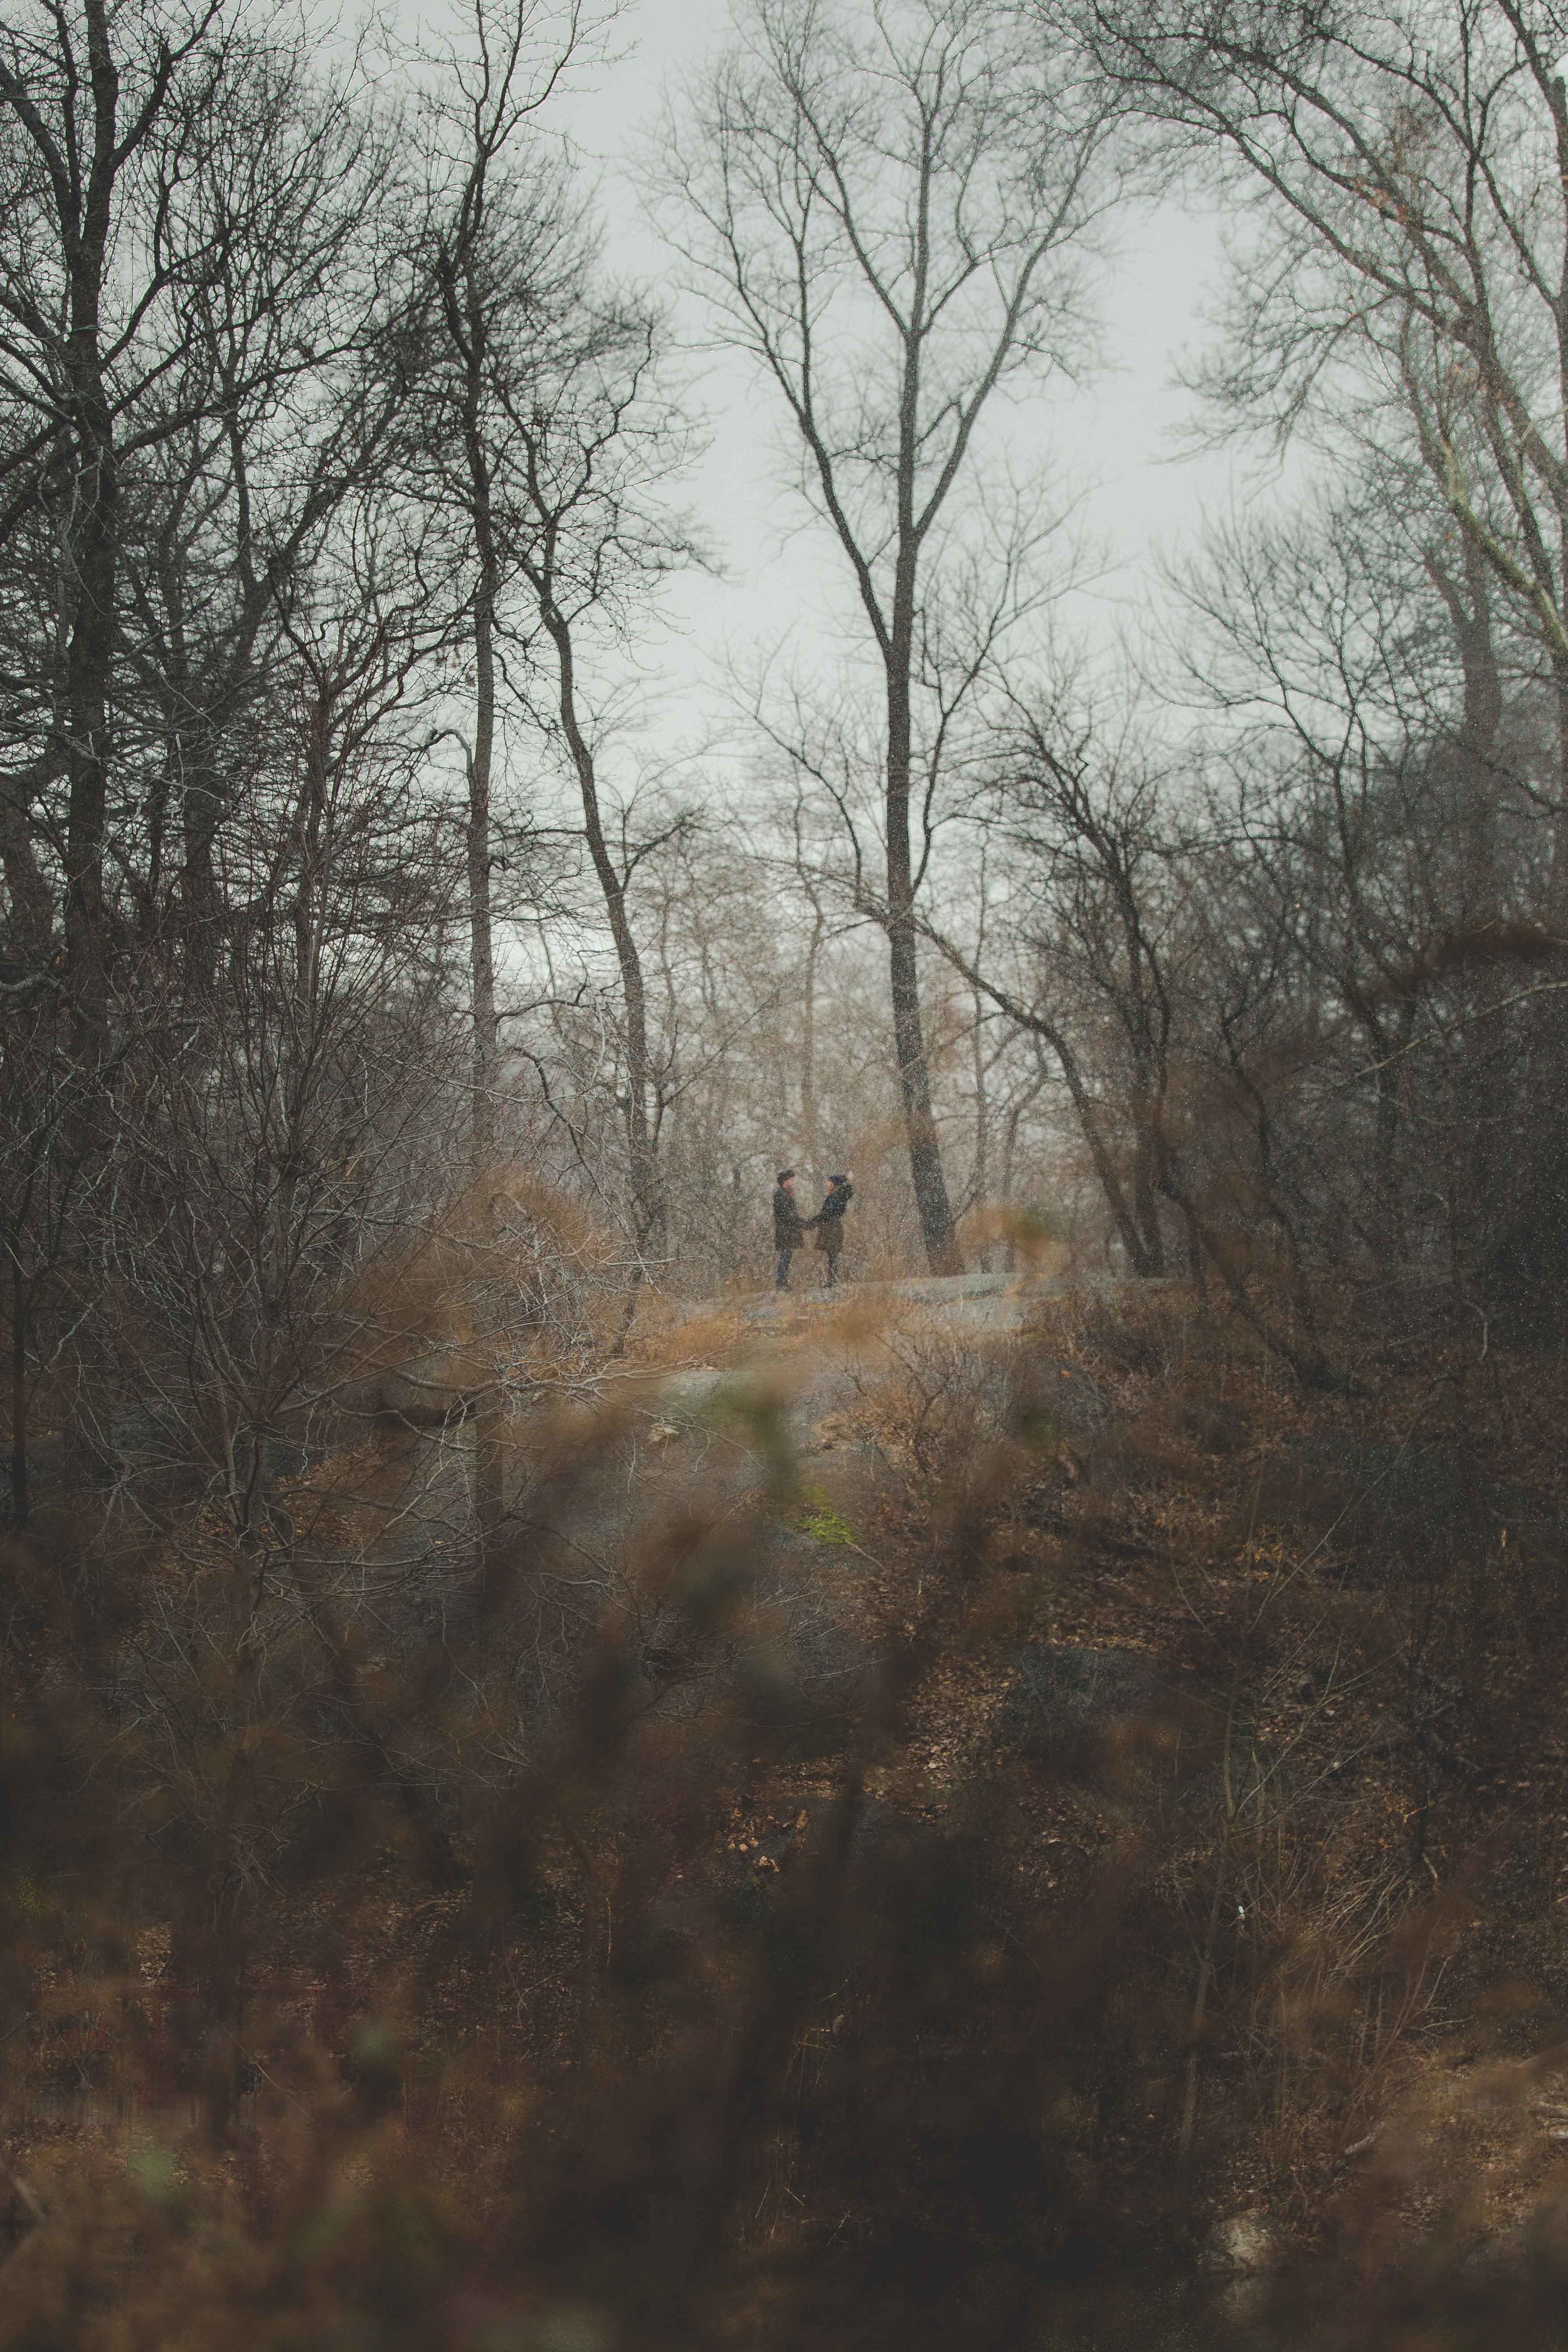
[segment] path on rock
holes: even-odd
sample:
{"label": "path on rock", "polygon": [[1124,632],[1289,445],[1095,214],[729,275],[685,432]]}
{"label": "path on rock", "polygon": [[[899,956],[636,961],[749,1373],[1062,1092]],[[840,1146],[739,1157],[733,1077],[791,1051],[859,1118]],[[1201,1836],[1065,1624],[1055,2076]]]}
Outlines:
{"label": "path on rock", "polygon": [[784,1407],[791,1441],[808,1444],[816,1423],[863,1395],[868,1383],[907,1364],[910,1350],[945,1340],[966,1343],[1005,1339],[1034,1326],[1047,1302],[1100,1286],[1060,1275],[974,1273],[757,1293],[669,1307],[659,1338],[660,1353],[680,1359],[688,1334],[692,1351],[723,1359],[705,1363],[682,1360],[658,1382],[654,1408],[677,1425],[690,1423],[727,1385],[748,1381],[772,1390]]}

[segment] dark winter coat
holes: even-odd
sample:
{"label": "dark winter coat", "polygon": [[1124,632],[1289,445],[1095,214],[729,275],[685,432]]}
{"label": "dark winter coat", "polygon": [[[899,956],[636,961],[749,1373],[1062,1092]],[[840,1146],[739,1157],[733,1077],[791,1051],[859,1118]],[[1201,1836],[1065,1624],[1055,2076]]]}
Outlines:
{"label": "dark winter coat", "polygon": [[853,1184],[847,1182],[840,1186],[830,1188],[820,1210],[811,1223],[816,1229],[815,1248],[830,1256],[836,1256],[843,1249],[843,1218],[853,1195]]}
{"label": "dark winter coat", "polygon": [[796,1249],[805,1244],[806,1227],[799,1208],[793,1196],[783,1185],[776,1185],[773,1199],[774,1242],[775,1250]]}

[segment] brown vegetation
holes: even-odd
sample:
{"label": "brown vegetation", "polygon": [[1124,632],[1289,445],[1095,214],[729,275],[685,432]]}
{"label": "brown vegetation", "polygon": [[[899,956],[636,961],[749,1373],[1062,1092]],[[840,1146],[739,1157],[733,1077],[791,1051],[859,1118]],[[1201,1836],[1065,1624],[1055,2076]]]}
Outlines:
{"label": "brown vegetation", "polygon": [[732,1321],[723,1377],[612,1370],[510,1423],[503,1573],[407,1609],[409,1498],[438,1484],[430,1430],[287,1481],[292,1572],[233,1636],[240,1538],[195,1508],[179,1542],[114,1543],[104,1514],[13,1540],[7,1643],[9,2335],[17,2344],[385,2343],[812,2341],[1065,2341],[1079,2313],[1136,2342],[1187,2324],[1167,2266],[1221,2215],[1262,2210],[1306,2282],[1431,2272],[1462,2296],[1492,2269],[1528,2311],[1514,2238],[1554,2229],[1553,2056],[1563,1958],[1556,1906],[1560,1491],[1552,1365],[1461,1349],[1394,1367],[1375,1415],[1284,1383],[1247,1328],[1174,1290],[1138,1300],[1026,1295],[1022,1332],[966,1331],[952,1301],[816,1315],[782,1354]]}
{"label": "brown vegetation", "polygon": [[[1561,1914],[1568,1045],[1563,847],[1568,786],[1563,33],[1505,0],[1409,0],[1362,33],[1168,0],[743,0],[733,39],[668,123],[667,233],[794,434],[795,487],[849,586],[811,658],[745,690],[756,769],[638,733],[659,583],[700,551],[681,509],[692,423],[664,304],[615,279],[550,104],[605,33],[574,5],[469,0],[438,54],[320,44],[267,0],[16,0],[0,25],[0,1327],[8,1398],[0,1576],[0,2344],[19,2351],[464,2352],[1175,2344],[1226,2327],[1325,2347],[1563,2341],[1568,1971]],[[1197,164],[1251,205],[1205,413],[1233,434],[1311,435],[1327,463],[1298,511],[1216,531],[1173,581],[1168,638],[1134,688],[1044,625],[1073,567],[1006,408],[1091,356],[1084,256],[1124,197]],[[793,1157],[801,1190],[852,1167],[840,1298],[808,1250],[774,1293],[765,1202]]]}

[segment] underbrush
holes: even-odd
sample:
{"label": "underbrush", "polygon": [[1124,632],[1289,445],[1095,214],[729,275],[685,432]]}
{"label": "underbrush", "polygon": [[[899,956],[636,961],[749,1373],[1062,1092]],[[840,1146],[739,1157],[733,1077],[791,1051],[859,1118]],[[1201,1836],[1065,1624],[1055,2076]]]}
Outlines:
{"label": "underbrush", "polygon": [[[1343,1355],[1382,1353],[1378,1399],[1300,1390],[1245,1327],[1165,1286],[1034,1303],[1032,1328],[988,1337],[929,1309],[852,1310],[794,1355],[715,1324],[709,1374],[590,1366],[503,1423],[389,1430],[300,1470],[258,1551],[190,1507],[125,1538],[123,1513],[55,1508],[6,1557],[1,2059],[9,2233],[0,2341],[23,2347],[418,2347],[420,2352],[611,2352],[617,2347],[1145,2344],[1228,2324],[1181,2282],[1217,2246],[1289,2264],[1290,2294],[1244,2324],[1359,2344],[1490,2342],[1475,2314],[1506,2307],[1519,2342],[1555,2342],[1558,2011],[1568,1991],[1556,1874],[1562,1839],[1561,1372],[1549,1363],[1337,1328]],[[478,1549],[419,1550],[409,1528],[495,1446],[501,1507]]]}

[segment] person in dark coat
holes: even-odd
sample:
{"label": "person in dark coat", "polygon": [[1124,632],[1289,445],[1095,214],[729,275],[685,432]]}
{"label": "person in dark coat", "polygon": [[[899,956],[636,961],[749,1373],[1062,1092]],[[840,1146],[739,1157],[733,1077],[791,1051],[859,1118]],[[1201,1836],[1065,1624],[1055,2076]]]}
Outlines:
{"label": "person in dark coat", "polygon": [[773,1198],[775,1257],[774,1287],[780,1290],[788,1289],[792,1256],[795,1250],[805,1245],[807,1226],[795,1200],[794,1190],[796,1171],[792,1168],[778,1173]]}
{"label": "person in dark coat", "polygon": [[826,1261],[825,1284],[830,1287],[837,1283],[837,1264],[843,1246],[845,1213],[853,1196],[851,1177],[845,1173],[828,1176],[826,1198],[817,1214],[810,1223],[816,1230],[816,1249],[824,1255]]}

